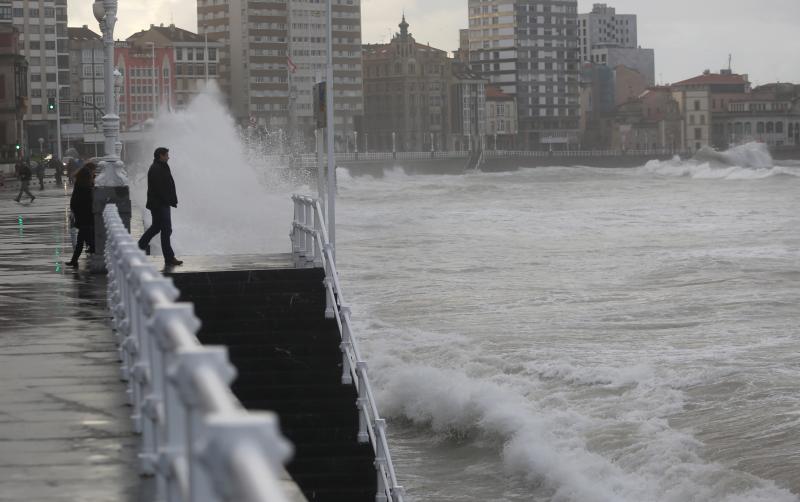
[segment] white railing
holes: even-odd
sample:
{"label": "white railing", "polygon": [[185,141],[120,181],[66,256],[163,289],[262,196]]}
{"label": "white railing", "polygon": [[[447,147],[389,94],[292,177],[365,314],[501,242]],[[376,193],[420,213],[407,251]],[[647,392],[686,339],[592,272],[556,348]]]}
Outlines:
{"label": "white railing", "polygon": [[403,502],[405,493],[403,488],[398,482],[388,446],[385,420],[380,417],[372,388],[367,373],[367,365],[361,357],[352,329],[351,310],[345,303],[334,259],[334,251],[329,240],[319,200],[306,196],[294,195],[294,218],[291,235],[292,249],[296,267],[323,267],[325,272],[324,284],[326,291],[327,306],[325,314],[327,318],[335,318],[341,335],[341,348],[343,359],[342,384],[354,384],[358,394],[356,405],[359,410],[359,425],[358,440],[363,443],[370,442],[374,448],[378,487],[376,502]]}
{"label": "white railing", "polygon": [[103,214],[107,235],[105,258],[108,271],[108,303],[119,344],[122,379],[128,382],[128,398],[133,408],[132,417],[135,431],[141,434],[140,467],[142,475],[156,475],[157,500],[203,502],[241,501],[256,502],[289,502],[281,480],[283,464],[291,455],[293,448],[280,432],[275,414],[270,412],[247,412],[228,387],[237,372],[229,363],[226,347],[201,345],[195,335],[200,325],[192,304],[174,302],[179,294],[171,280],[162,276],[141,250],[123,225],[115,205],[108,204]]}

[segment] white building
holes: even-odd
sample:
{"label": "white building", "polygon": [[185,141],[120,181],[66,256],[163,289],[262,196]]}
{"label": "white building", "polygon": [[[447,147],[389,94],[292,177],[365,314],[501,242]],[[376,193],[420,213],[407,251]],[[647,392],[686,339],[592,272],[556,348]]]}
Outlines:
{"label": "white building", "polygon": [[[71,116],[70,74],[67,23],[67,0],[12,0],[12,22],[20,33],[20,52],[28,61],[28,88],[29,96],[28,107],[24,116],[23,141],[29,153],[50,153],[56,151],[57,137],[56,114],[59,110],[63,122],[67,122]],[[64,101],[59,104],[59,98]]]}
{"label": "white building", "polygon": [[633,14],[617,14],[616,9],[605,4],[594,4],[591,12],[578,15],[578,26],[580,57],[582,63],[592,63],[605,65],[613,69],[620,65],[636,70],[644,76],[649,85],[655,85],[655,71],[654,50],[639,48],[638,40],[637,16]]}
{"label": "white building", "polygon": [[578,15],[579,31],[579,44],[582,62],[599,62],[593,60],[591,56],[594,49],[606,47],[638,48],[637,35],[637,16],[632,14],[617,14],[616,9],[605,4],[594,4],[591,13]]}

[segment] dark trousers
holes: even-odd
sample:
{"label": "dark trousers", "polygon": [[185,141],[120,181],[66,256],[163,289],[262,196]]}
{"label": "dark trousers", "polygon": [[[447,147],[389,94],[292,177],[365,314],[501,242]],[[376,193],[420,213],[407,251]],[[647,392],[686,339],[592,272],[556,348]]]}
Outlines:
{"label": "dark trousers", "polygon": [[17,201],[19,201],[24,191],[31,199],[36,198],[31,193],[29,190],[29,181],[27,180],[22,180],[20,184],[20,190],[18,195],[16,198]]}
{"label": "dark trousers", "polygon": [[161,233],[161,245],[163,254],[165,261],[171,261],[175,256],[170,243],[170,237],[172,232],[171,221],[171,208],[169,206],[155,208],[150,210],[152,217],[152,224],[144,233],[138,242],[139,247],[143,249],[147,247],[151,239],[157,234]]}
{"label": "dark trousers", "polygon": [[94,252],[94,226],[82,226],[78,228],[78,232],[76,245],[72,257],[71,262],[76,262],[80,256],[83,250],[84,244],[87,244],[89,252]]}

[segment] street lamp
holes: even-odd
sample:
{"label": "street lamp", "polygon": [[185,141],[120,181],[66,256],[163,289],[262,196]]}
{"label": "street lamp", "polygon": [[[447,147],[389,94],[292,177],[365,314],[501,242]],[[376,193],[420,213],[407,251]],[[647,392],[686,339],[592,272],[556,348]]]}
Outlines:
{"label": "street lamp", "polygon": [[106,232],[102,215],[107,204],[116,204],[121,218],[125,226],[130,229],[131,209],[127,174],[123,163],[120,159],[121,145],[119,136],[120,124],[117,101],[114,95],[114,85],[120,83],[121,74],[114,69],[114,29],[117,19],[117,0],[94,0],[92,10],[102,32],[104,49],[104,92],[106,111],[102,118],[104,138],[105,155],[98,164],[98,174],[95,181],[93,208],[95,227],[95,252],[90,263],[91,270],[96,273],[105,273],[104,254]]}

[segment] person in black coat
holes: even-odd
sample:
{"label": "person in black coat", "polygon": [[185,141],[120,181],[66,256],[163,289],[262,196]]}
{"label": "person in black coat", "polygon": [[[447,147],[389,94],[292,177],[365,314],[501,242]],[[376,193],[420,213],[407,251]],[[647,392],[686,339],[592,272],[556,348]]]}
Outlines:
{"label": "person in black coat", "polygon": [[15,169],[20,182],[20,188],[18,196],[14,200],[19,203],[23,192],[29,196],[31,203],[36,198],[29,190],[29,184],[32,177],[32,172],[27,162],[21,161],[16,164]]}
{"label": "person in black coat", "polygon": [[168,163],[169,157],[169,149],[160,146],[154,152],[154,161],[148,171],[148,183],[146,208],[150,210],[152,217],[152,223],[139,240],[138,245],[140,249],[147,250],[150,241],[156,234],[161,233],[161,245],[166,266],[172,266],[182,265],[182,261],[175,258],[175,255],[170,243],[170,237],[172,232],[171,219],[171,207],[177,208],[178,204],[175,185]]}
{"label": "person in black coat", "polygon": [[71,260],[65,264],[74,267],[78,266],[78,260],[83,250],[84,244],[88,245],[88,252],[93,252],[94,248],[94,225],[93,202],[93,182],[91,172],[87,165],[76,173],[73,191],[70,202],[70,206],[74,219],[74,224],[78,229],[78,233],[76,245]]}

